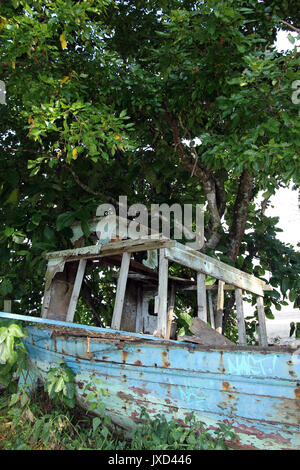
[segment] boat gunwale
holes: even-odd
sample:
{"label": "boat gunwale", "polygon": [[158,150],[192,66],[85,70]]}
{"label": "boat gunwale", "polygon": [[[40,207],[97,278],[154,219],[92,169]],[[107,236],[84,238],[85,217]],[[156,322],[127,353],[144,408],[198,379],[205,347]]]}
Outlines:
{"label": "boat gunwale", "polygon": [[108,329],[104,332],[95,333],[84,329],[72,329],[72,327],[58,327],[58,328],[48,325],[27,325],[40,330],[47,328],[47,330],[52,329],[51,338],[66,338],[72,340],[77,340],[89,338],[96,343],[125,344],[132,345],[144,343],[154,346],[161,346],[167,349],[171,348],[182,349],[186,349],[193,353],[197,351],[202,352],[211,352],[215,351],[220,352],[244,352],[251,353],[274,354],[282,354],[280,353],[294,354],[295,350],[286,346],[281,346],[276,345],[265,348],[258,346],[246,346],[236,345],[232,346],[226,345],[222,346],[204,345],[190,342],[166,340],[166,339],[143,335],[136,336],[132,336],[125,334],[121,331],[117,332]]}
{"label": "boat gunwale", "polygon": [[287,345],[275,345],[264,347],[257,345],[224,345],[220,346],[210,345],[202,345],[198,343],[160,338],[152,335],[143,334],[108,328],[95,327],[87,325],[51,320],[42,318],[4,312],[0,312],[0,318],[9,320],[13,319],[35,324],[34,326],[40,329],[47,328],[48,330],[52,328],[53,333],[56,337],[60,336],[79,337],[88,337],[99,342],[103,341],[108,342],[122,342],[131,344],[145,342],[152,342],[153,344],[162,345],[166,347],[184,348],[192,351],[209,351],[240,352],[272,354],[284,353],[289,354],[295,354],[295,349]]}

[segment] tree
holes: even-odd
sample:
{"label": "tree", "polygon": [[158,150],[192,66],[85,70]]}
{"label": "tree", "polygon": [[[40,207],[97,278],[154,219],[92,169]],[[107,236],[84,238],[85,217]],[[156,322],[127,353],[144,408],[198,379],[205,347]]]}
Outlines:
{"label": "tree", "polygon": [[[75,219],[81,220],[85,235],[89,236],[87,222],[100,202],[115,201],[116,195],[127,194],[130,203],[206,203],[206,239],[204,251],[244,270],[262,277],[271,270],[271,284],[282,291],[283,299],[276,289],[266,298],[267,314],[272,303],[279,309],[285,295],[300,305],[299,253],[276,240],[276,220],[265,217],[265,210],[271,194],[291,181],[299,185],[299,107],[291,101],[292,84],[298,77],[299,54],[296,49],[286,54],[278,53],[273,46],[278,28],[298,29],[298,14],[293,1],[278,7],[277,2],[235,1],[101,1],[16,1],[1,7],[0,45],[3,53],[1,78],[7,87],[7,105],[2,105],[1,143],[2,204],[1,217],[3,224],[1,235],[2,293],[18,295],[28,309],[28,297],[33,292],[36,299],[41,292],[37,277],[45,267],[39,258],[43,251],[69,246],[69,227]],[[228,299],[228,307],[225,320],[230,316],[232,300]],[[264,195],[262,204],[257,202],[259,193]],[[26,281],[21,288],[20,281],[25,274]]]}

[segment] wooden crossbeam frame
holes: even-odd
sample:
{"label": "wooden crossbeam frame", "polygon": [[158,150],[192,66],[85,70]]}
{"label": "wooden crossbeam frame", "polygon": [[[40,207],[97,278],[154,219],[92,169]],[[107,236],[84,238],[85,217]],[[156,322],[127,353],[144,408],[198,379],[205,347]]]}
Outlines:
{"label": "wooden crossbeam frame", "polygon": [[157,249],[176,246],[176,242],[168,239],[161,238],[157,239],[142,238],[138,239],[133,239],[116,242],[112,242],[101,245],[95,245],[67,250],[64,250],[55,252],[47,253],[45,257],[49,260],[54,259],[62,259],[65,261],[74,261],[82,259],[94,259],[117,255],[122,254],[126,252],[130,253]]}
{"label": "wooden crossbeam frame", "polygon": [[252,275],[243,272],[233,267],[186,246],[176,242],[175,246],[166,248],[166,256],[170,261],[174,261],[204,274],[214,277],[228,284],[232,284],[237,287],[244,289],[262,297],[264,294],[263,287],[266,283]]}
{"label": "wooden crossbeam frame", "polygon": [[[115,304],[111,328],[120,329],[126,287],[130,263],[131,253],[152,250],[160,250],[160,255],[158,280],[159,284],[158,291],[159,304],[158,309],[158,319],[156,335],[169,339],[175,301],[175,290],[172,291],[168,306],[168,262],[172,261],[197,271],[197,281],[196,285],[198,306],[198,316],[202,321],[208,322],[208,306],[209,308],[211,326],[222,333],[222,317],[224,302],[224,289],[234,289],[236,298],[237,314],[239,337],[239,342],[245,345],[246,338],[242,298],[242,289],[257,295],[257,305],[259,321],[259,341],[262,346],[267,346],[267,337],[263,301],[264,292],[267,288],[264,281],[184,245],[169,239],[159,237],[157,238],[145,238],[125,240],[118,242],[112,242],[101,245],[96,245],[49,253],[46,256],[50,265],[57,263],[63,264],[70,261],[80,261],[67,314],[67,321],[73,320],[80,289],[87,260],[103,258],[122,254],[122,259],[118,281]],[[218,289],[217,316],[213,319],[211,294],[209,297],[207,306],[206,290],[210,289],[205,283],[205,275],[209,275],[218,279]],[[43,316],[45,316],[50,293],[50,286],[48,286],[43,305]],[[190,289],[196,288],[192,285]]]}

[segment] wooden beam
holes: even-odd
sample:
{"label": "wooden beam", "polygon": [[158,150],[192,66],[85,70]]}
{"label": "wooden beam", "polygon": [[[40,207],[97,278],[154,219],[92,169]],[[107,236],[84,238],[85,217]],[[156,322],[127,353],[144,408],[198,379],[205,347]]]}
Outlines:
{"label": "wooden beam", "polygon": [[267,347],[268,345],[267,333],[266,328],[265,318],[263,297],[258,295],[257,300],[258,319],[259,323],[258,328],[259,344],[263,347]]}
{"label": "wooden beam", "polygon": [[202,321],[207,322],[207,306],[206,297],[205,274],[199,273],[197,273],[197,298],[198,312],[198,316]]}
{"label": "wooden beam", "polygon": [[167,328],[168,324],[167,313],[168,286],[168,260],[165,255],[165,250],[160,248],[159,265],[159,279],[158,294],[159,302],[157,324],[157,329],[155,333],[156,336],[160,336],[166,339],[167,335]]}
{"label": "wooden beam", "polygon": [[11,313],[12,313],[12,301],[10,300],[4,300],[4,306],[3,304],[4,310],[4,312]]}
{"label": "wooden beam", "polygon": [[265,282],[251,275],[197,251],[176,242],[176,247],[166,247],[166,257],[171,260],[195,270],[211,276],[223,281],[225,283],[232,284],[237,287],[244,289],[258,295],[263,296],[264,294],[263,288]]}
{"label": "wooden beam", "polygon": [[215,328],[218,333],[222,334],[222,322],[224,303],[224,281],[219,280],[218,285],[218,286],[217,309],[215,321]]}
{"label": "wooden beam", "polygon": [[208,305],[209,311],[210,323],[212,328],[215,329],[214,311],[213,310],[212,294],[211,291],[209,291],[207,292],[208,300]]}
{"label": "wooden beam", "polygon": [[66,317],[66,321],[69,322],[73,322],[74,317],[78,300],[82,283],[85,271],[87,260],[82,258],[79,262],[75,280],[70,300]]}
{"label": "wooden beam", "polygon": [[190,329],[194,336],[183,336],[181,340],[201,344],[207,346],[214,347],[231,346],[235,346],[235,344],[229,340],[224,336],[218,333],[208,325],[197,317],[193,319]]}
{"label": "wooden beam", "polygon": [[[193,290],[197,290],[197,286],[195,281],[189,280],[191,281],[189,281],[191,285],[188,285],[187,287],[183,287],[180,289],[186,291]],[[232,291],[236,289],[236,286],[235,286],[231,284],[225,284],[224,287],[224,291]],[[206,285],[206,290],[209,291],[213,291],[218,289],[218,285],[216,284],[212,284],[214,285]],[[266,285],[263,286],[263,291],[271,291],[273,290],[272,286]]]}
{"label": "wooden beam", "polygon": [[46,259],[61,258],[65,261],[71,261],[78,260],[82,258],[88,259],[91,258],[95,259],[98,258],[117,255],[126,252],[130,253],[135,252],[145,251],[175,246],[176,242],[168,239],[163,238],[159,239],[142,238],[133,240],[133,239],[107,243],[102,245],[94,245],[80,248],[48,253],[46,255]]}
{"label": "wooden beam", "polygon": [[51,299],[52,286],[52,282],[57,272],[64,272],[65,261],[61,258],[52,258],[50,261],[49,259],[45,276],[45,286],[42,306],[41,313],[42,318],[47,318],[48,310],[50,305]]}
{"label": "wooden beam", "polygon": [[111,326],[112,329],[120,329],[121,324],[121,320],[126,289],[127,279],[130,261],[130,253],[125,252],[123,255],[120,270],[117,286],[116,296],[115,301],[114,309]]}
{"label": "wooden beam", "polygon": [[171,327],[174,315],[175,299],[176,292],[175,287],[175,285],[172,281],[171,285],[169,299],[168,305],[167,322],[168,320],[167,329],[167,333],[166,338],[169,339],[170,337],[171,331]]}
{"label": "wooden beam", "polygon": [[144,332],[144,328],[143,309],[143,289],[140,283],[138,283],[136,291],[137,298],[136,303],[137,301],[136,316],[136,327],[135,331],[138,333],[142,333]]}
{"label": "wooden beam", "polygon": [[236,288],[235,291],[235,297],[237,313],[238,333],[239,340],[239,344],[243,345],[247,345],[246,334],[245,324],[244,317],[243,304],[242,293],[242,289]]}

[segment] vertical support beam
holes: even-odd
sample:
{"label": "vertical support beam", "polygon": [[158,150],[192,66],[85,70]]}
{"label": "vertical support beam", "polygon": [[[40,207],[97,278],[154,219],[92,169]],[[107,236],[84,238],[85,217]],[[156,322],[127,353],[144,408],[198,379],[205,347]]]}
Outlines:
{"label": "vertical support beam", "polygon": [[[45,286],[42,306],[41,313],[42,318],[48,318],[48,312],[51,302],[52,287],[55,282],[54,280],[57,273],[63,273],[65,266],[65,261],[61,258],[57,258],[48,261],[47,269],[45,276]],[[57,297],[57,293],[55,291],[55,287],[53,288],[55,297]]]}
{"label": "vertical support beam", "polygon": [[122,260],[118,279],[116,295],[113,315],[112,319],[111,328],[116,329],[120,329],[121,324],[121,320],[125,295],[127,280],[130,262],[131,254],[127,252],[123,252]]}
{"label": "vertical support beam", "polygon": [[159,305],[158,311],[157,326],[156,335],[165,338],[167,337],[167,327],[168,323],[167,314],[167,309],[168,287],[168,260],[165,256],[165,249],[160,249],[159,264],[159,285],[158,289]]}
{"label": "vertical support beam", "polygon": [[171,284],[169,300],[168,305],[168,313],[167,318],[168,316],[167,333],[166,338],[168,339],[170,338],[171,328],[172,323],[174,314],[175,298],[176,291],[175,290],[175,284],[172,282]]}
{"label": "vertical support beam", "polygon": [[257,303],[258,317],[259,323],[258,330],[259,340],[259,344],[263,347],[267,347],[268,345],[267,335],[265,319],[264,308],[263,297],[261,296],[257,296]]}
{"label": "vertical support beam", "polygon": [[246,334],[245,324],[244,317],[243,304],[242,293],[242,289],[236,287],[235,292],[235,297],[237,313],[238,333],[239,340],[239,344],[243,345],[247,345]]}
{"label": "vertical support beam", "polygon": [[197,298],[198,312],[198,316],[202,321],[207,322],[207,308],[206,295],[205,274],[197,272]]}
{"label": "vertical support beam", "polygon": [[45,288],[43,300],[42,306],[41,313],[42,318],[47,318],[48,309],[50,304],[51,298],[51,283],[50,286],[47,288]]}
{"label": "vertical support beam", "polygon": [[12,301],[10,300],[4,300],[4,312],[11,313],[12,313]]}
{"label": "vertical support beam", "polygon": [[218,291],[217,304],[217,308],[215,322],[216,331],[221,334],[222,334],[222,322],[224,303],[224,288],[225,282],[220,280],[218,282]]}
{"label": "vertical support beam", "polygon": [[143,289],[141,284],[139,283],[137,287],[137,293],[136,320],[136,332],[139,333],[143,333],[144,331],[144,327],[143,308]]}
{"label": "vertical support beam", "polygon": [[209,291],[207,292],[208,300],[208,307],[209,311],[210,323],[212,328],[215,329],[215,324],[214,313],[213,306],[212,295],[211,291]]}
{"label": "vertical support beam", "polygon": [[67,322],[73,322],[74,317],[78,300],[82,283],[85,271],[87,260],[82,258],[79,262],[75,280],[67,312],[66,319]]}

